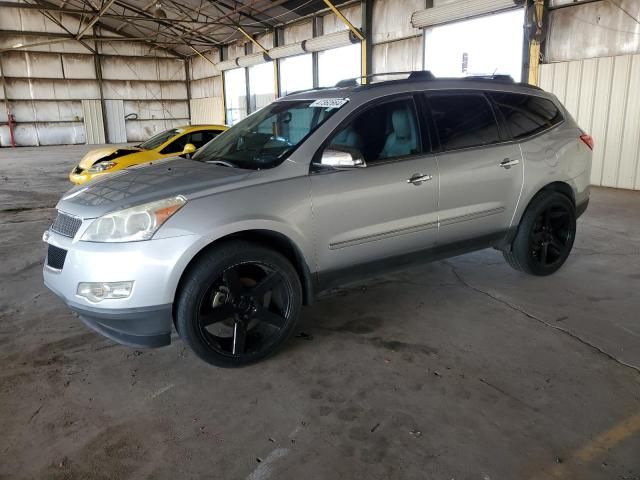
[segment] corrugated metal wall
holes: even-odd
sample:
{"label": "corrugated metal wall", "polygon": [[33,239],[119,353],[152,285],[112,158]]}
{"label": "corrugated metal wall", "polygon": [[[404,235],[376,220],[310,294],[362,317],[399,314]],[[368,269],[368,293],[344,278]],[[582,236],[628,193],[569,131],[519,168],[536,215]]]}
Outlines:
{"label": "corrugated metal wall", "polygon": [[191,99],[191,122],[193,125],[204,124],[224,124],[224,109],[222,99],[221,97],[210,97],[206,98]]}
{"label": "corrugated metal wall", "polygon": [[[86,118],[82,101],[101,101],[100,77],[96,71],[96,56],[78,42],[69,41],[31,47],[27,49],[0,52],[0,68],[4,76],[8,100],[16,122],[15,133],[16,142],[19,146],[82,143],[95,141],[94,133],[85,130],[85,125],[100,125]],[[183,59],[176,58],[165,52],[143,43],[115,41],[98,43],[98,59],[102,74],[102,92],[105,100],[120,100],[123,105],[122,115],[133,114],[126,122],[126,137],[118,136],[112,141],[141,141],[166,128],[189,123],[188,102],[185,64]],[[60,33],[60,28],[36,10],[25,10],[3,7],[0,17],[0,30]],[[15,45],[36,43],[41,37],[10,34],[0,36],[0,49],[10,49]],[[10,145],[5,106],[0,109],[0,146]],[[59,14],[65,25],[79,25],[77,18]]]}
{"label": "corrugated metal wall", "polygon": [[424,9],[426,5],[425,0],[374,0],[373,6],[372,29],[372,73],[378,73],[400,71],[421,70],[423,63],[423,43],[422,30],[414,28],[411,24],[411,16],[413,12]]}
{"label": "corrugated metal wall", "polygon": [[99,100],[82,100],[82,106],[87,144],[105,144],[105,132],[101,101]]}
{"label": "corrugated metal wall", "polygon": [[108,143],[124,143],[127,141],[125,121],[125,117],[124,104],[123,100],[112,99],[110,100],[105,100],[105,110],[107,122],[107,127]]}
{"label": "corrugated metal wall", "polygon": [[595,143],[591,182],[595,185],[628,189],[640,190],[640,54],[606,57],[548,64],[541,65],[539,84],[543,89],[553,92],[568,109],[582,128],[594,137]]}
{"label": "corrugated metal wall", "polygon": [[219,123],[224,124],[224,106],[222,80],[221,72],[216,69],[212,63],[216,63],[220,61],[220,56],[218,50],[214,50],[203,54],[207,59],[197,56],[192,57],[189,62],[191,99],[190,107],[191,111],[191,124]]}

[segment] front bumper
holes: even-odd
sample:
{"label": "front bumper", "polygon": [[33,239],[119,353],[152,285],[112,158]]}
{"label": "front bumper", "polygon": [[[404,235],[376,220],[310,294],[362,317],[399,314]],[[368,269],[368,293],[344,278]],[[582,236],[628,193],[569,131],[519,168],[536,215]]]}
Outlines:
{"label": "front bumper", "polygon": [[[140,347],[156,347],[169,344],[172,325],[172,306],[176,290],[181,274],[189,260],[200,247],[194,236],[189,235],[139,242],[109,244],[75,241],[69,238],[50,232],[46,243],[67,251],[61,268],[52,268],[45,262],[43,276],[45,285],[58,296],[89,326],[100,333],[120,343]],[[94,303],[76,294],[79,282],[113,282],[117,281],[133,281],[133,288],[130,297],[121,299],[107,299]]]}
{"label": "front bumper", "polygon": [[80,185],[86,183],[95,178],[103,175],[110,172],[95,173],[95,174],[90,173],[86,170],[82,170],[78,167],[69,173],[69,180],[76,185]]}
{"label": "front bumper", "polygon": [[88,326],[99,333],[121,344],[133,347],[148,348],[154,348],[169,345],[171,341],[171,328],[173,321],[171,304],[152,307],[147,307],[123,309],[110,309],[91,307],[80,305],[66,299],[49,285],[47,285],[49,289],[63,299],[72,311],[78,314],[79,318]]}

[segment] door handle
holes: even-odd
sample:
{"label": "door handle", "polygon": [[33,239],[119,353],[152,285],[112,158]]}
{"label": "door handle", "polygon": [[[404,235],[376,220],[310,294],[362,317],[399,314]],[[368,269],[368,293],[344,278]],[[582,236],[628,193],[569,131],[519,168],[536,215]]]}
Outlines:
{"label": "door handle", "polygon": [[500,162],[499,166],[503,168],[508,169],[520,163],[520,159],[511,159],[507,158]]}
{"label": "door handle", "polygon": [[427,181],[432,180],[433,176],[429,175],[418,174],[420,173],[412,175],[408,180],[407,178],[406,182],[411,184],[418,185],[422,184],[422,183]]}

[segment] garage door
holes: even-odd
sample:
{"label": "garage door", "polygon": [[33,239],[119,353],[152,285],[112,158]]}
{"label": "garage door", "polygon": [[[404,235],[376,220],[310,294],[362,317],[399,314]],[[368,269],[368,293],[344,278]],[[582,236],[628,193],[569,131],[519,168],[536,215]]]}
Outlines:
{"label": "garage door", "polygon": [[414,28],[425,28],[475,17],[504,11],[519,7],[513,0],[462,0],[419,11],[413,13],[411,21]]}

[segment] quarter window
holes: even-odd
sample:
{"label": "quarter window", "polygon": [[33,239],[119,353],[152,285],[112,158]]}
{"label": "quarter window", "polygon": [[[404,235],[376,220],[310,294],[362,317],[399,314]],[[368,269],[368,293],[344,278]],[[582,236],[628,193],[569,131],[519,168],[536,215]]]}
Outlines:
{"label": "quarter window", "polygon": [[429,102],[442,150],[448,150],[459,149],[496,143],[501,141],[498,128],[493,111],[488,101],[483,95],[475,94],[437,94],[429,97]]}
{"label": "quarter window", "polygon": [[520,94],[508,93],[492,93],[490,94],[503,116],[513,138],[518,139],[538,133],[551,127],[561,122],[563,118],[561,113],[554,103],[549,100],[539,97]]}
{"label": "quarter window", "polygon": [[358,114],[332,138],[328,147],[343,147],[359,150],[367,164],[386,161],[393,158],[401,157],[421,153],[421,147],[420,136],[414,103],[412,99],[403,99],[389,102],[374,106]]}

